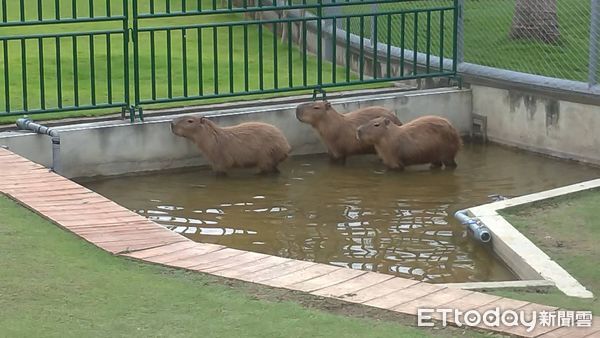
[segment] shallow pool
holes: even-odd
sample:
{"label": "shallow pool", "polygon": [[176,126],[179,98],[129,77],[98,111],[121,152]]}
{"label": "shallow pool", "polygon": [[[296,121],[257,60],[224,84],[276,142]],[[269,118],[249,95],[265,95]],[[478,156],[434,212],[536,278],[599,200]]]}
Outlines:
{"label": "shallow pool", "polygon": [[274,177],[255,176],[252,171],[235,171],[228,177],[216,177],[205,167],[141,175],[114,177],[81,181],[87,187],[195,241],[221,244],[230,247],[286,257],[379,272],[433,282],[499,281],[513,279],[512,274],[486,248],[467,237],[463,227],[452,216],[455,210],[488,202],[492,193],[507,196],[521,195],[599,177],[600,169],[553,159],[492,145],[467,144],[457,158],[457,170],[430,170],[425,167],[412,168],[404,172],[387,172],[375,156],[352,157],[345,166],[332,165],[324,155],[291,158],[281,165],[281,175]]}

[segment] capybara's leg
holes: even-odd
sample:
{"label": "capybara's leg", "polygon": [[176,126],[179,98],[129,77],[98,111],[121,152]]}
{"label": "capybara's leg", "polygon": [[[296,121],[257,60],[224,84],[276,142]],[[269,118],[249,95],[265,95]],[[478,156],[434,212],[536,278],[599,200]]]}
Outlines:
{"label": "capybara's leg", "polygon": [[388,162],[384,161],[384,163],[389,170],[398,171],[402,171],[404,170],[404,166],[403,163],[399,162]]}
{"label": "capybara's leg", "polygon": [[261,175],[278,174],[279,172],[278,167],[278,163],[274,161],[266,161],[263,163],[258,163],[259,173]]}
{"label": "capybara's leg", "polygon": [[221,166],[217,165],[212,165],[212,169],[216,176],[220,177],[227,176],[226,169]]}
{"label": "capybara's leg", "polygon": [[439,169],[442,165],[442,161],[435,161],[437,162],[432,162],[430,166],[431,169]]}
{"label": "capybara's leg", "polygon": [[346,160],[346,157],[344,156],[334,156],[330,154],[330,162],[333,164],[340,165],[344,165]]}
{"label": "capybara's leg", "polygon": [[446,168],[450,168],[453,169],[457,167],[457,164],[454,159],[449,159],[451,160],[447,160],[443,161],[443,163]]}
{"label": "capybara's leg", "polygon": [[257,173],[260,175],[270,175],[279,174],[280,172],[276,165],[272,167],[268,168],[260,168],[259,172]]}

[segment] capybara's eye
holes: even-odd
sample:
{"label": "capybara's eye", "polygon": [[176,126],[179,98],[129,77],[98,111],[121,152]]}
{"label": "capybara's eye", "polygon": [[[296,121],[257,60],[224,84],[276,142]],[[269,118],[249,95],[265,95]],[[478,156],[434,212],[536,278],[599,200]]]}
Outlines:
{"label": "capybara's eye", "polygon": [[379,127],[380,125],[380,123],[374,123],[375,128],[376,127]]}
{"label": "capybara's eye", "polygon": [[193,120],[189,119],[188,118],[187,123],[193,123]]}
{"label": "capybara's eye", "polygon": [[318,106],[314,106],[313,109],[319,109],[319,107]]}

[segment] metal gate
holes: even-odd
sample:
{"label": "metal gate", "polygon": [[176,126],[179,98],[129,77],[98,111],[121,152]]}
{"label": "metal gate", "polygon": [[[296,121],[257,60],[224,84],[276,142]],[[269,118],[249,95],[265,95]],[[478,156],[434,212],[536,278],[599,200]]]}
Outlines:
{"label": "metal gate", "polygon": [[[5,87],[0,93],[0,116],[121,107],[123,114],[128,110],[133,121],[136,111],[143,120],[142,106],[242,96],[252,97],[294,91],[311,91],[316,94],[334,87],[363,86],[392,81],[456,76],[456,62],[448,67],[448,60],[457,61],[457,0],[363,0],[131,0],[129,5],[127,0],[0,0],[0,81]],[[51,31],[40,34],[33,27]]]}
{"label": "metal gate", "polygon": [[123,113],[129,106],[129,63],[127,59],[129,42],[128,31],[128,0],[112,1],[74,1],[70,2],[60,1],[0,0],[0,84],[4,87],[0,92],[0,116],[11,115],[64,112],[79,110],[122,108]]}

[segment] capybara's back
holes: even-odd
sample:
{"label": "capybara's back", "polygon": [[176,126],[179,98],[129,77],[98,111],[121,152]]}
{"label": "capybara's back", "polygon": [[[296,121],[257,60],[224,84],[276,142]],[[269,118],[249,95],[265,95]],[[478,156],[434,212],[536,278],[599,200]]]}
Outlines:
{"label": "capybara's back", "polygon": [[447,167],[455,167],[456,163],[454,159],[462,144],[458,131],[444,118],[436,116],[423,116],[400,126],[394,125],[388,118],[376,118],[361,126],[357,130],[357,137],[367,144],[373,144],[379,156],[387,166],[393,169],[401,169],[408,165],[431,163],[432,167],[439,167],[443,165]]}
{"label": "capybara's back", "polygon": [[392,111],[384,107],[378,106],[368,107],[344,114],[338,112],[326,101],[301,104],[296,108],[296,116],[300,121],[311,125],[318,133],[321,139],[327,148],[331,158],[336,161],[343,162],[347,156],[374,153],[376,149],[371,145],[365,144],[356,138],[356,128],[374,118],[379,117],[386,117],[396,124],[401,125],[400,121]]}
{"label": "capybara's back", "polygon": [[435,167],[443,165],[450,167],[456,167],[455,157],[462,145],[462,140],[459,133],[447,119],[437,116],[423,116],[405,124],[401,129],[404,133],[403,137],[408,139],[406,143],[408,146],[403,148],[406,165],[415,164],[431,163]]}
{"label": "capybara's back", "polygon": [[394,112],[384,107],[380,106],[371,106],[373,107],[368,107],[344,114],[344,115],[352,124],[355,130],[359,126],[379,117],[384,117],[389,119],[395,124],[399,126],[403,124],[397,117]]}
{"label": "capybara's back", "polygon": [[255,122],[244,123],[234,126],[221,128],[211,121],[203,117],[185,116],[173,121],[171,125],[172,130],[176,135],[188,138],[195,143],[216,172],[222,173],[231,168],[241,168],[258,167],[262,173],[277,172],[277,165],[288,157],[291,148],[287,140],[281,131],[270,124]]}
{"label": "capybara's back", "polygon": [[221,128],[224,132],[220,144],[225,147],[234,159],[234,167],[251,167],[255,164],[262,170],[268,171],[279,163],[287,158],[291,148],[287,140],[281,131],[275,127],[269,124],[257,122],[247,122],[235,126]]}

